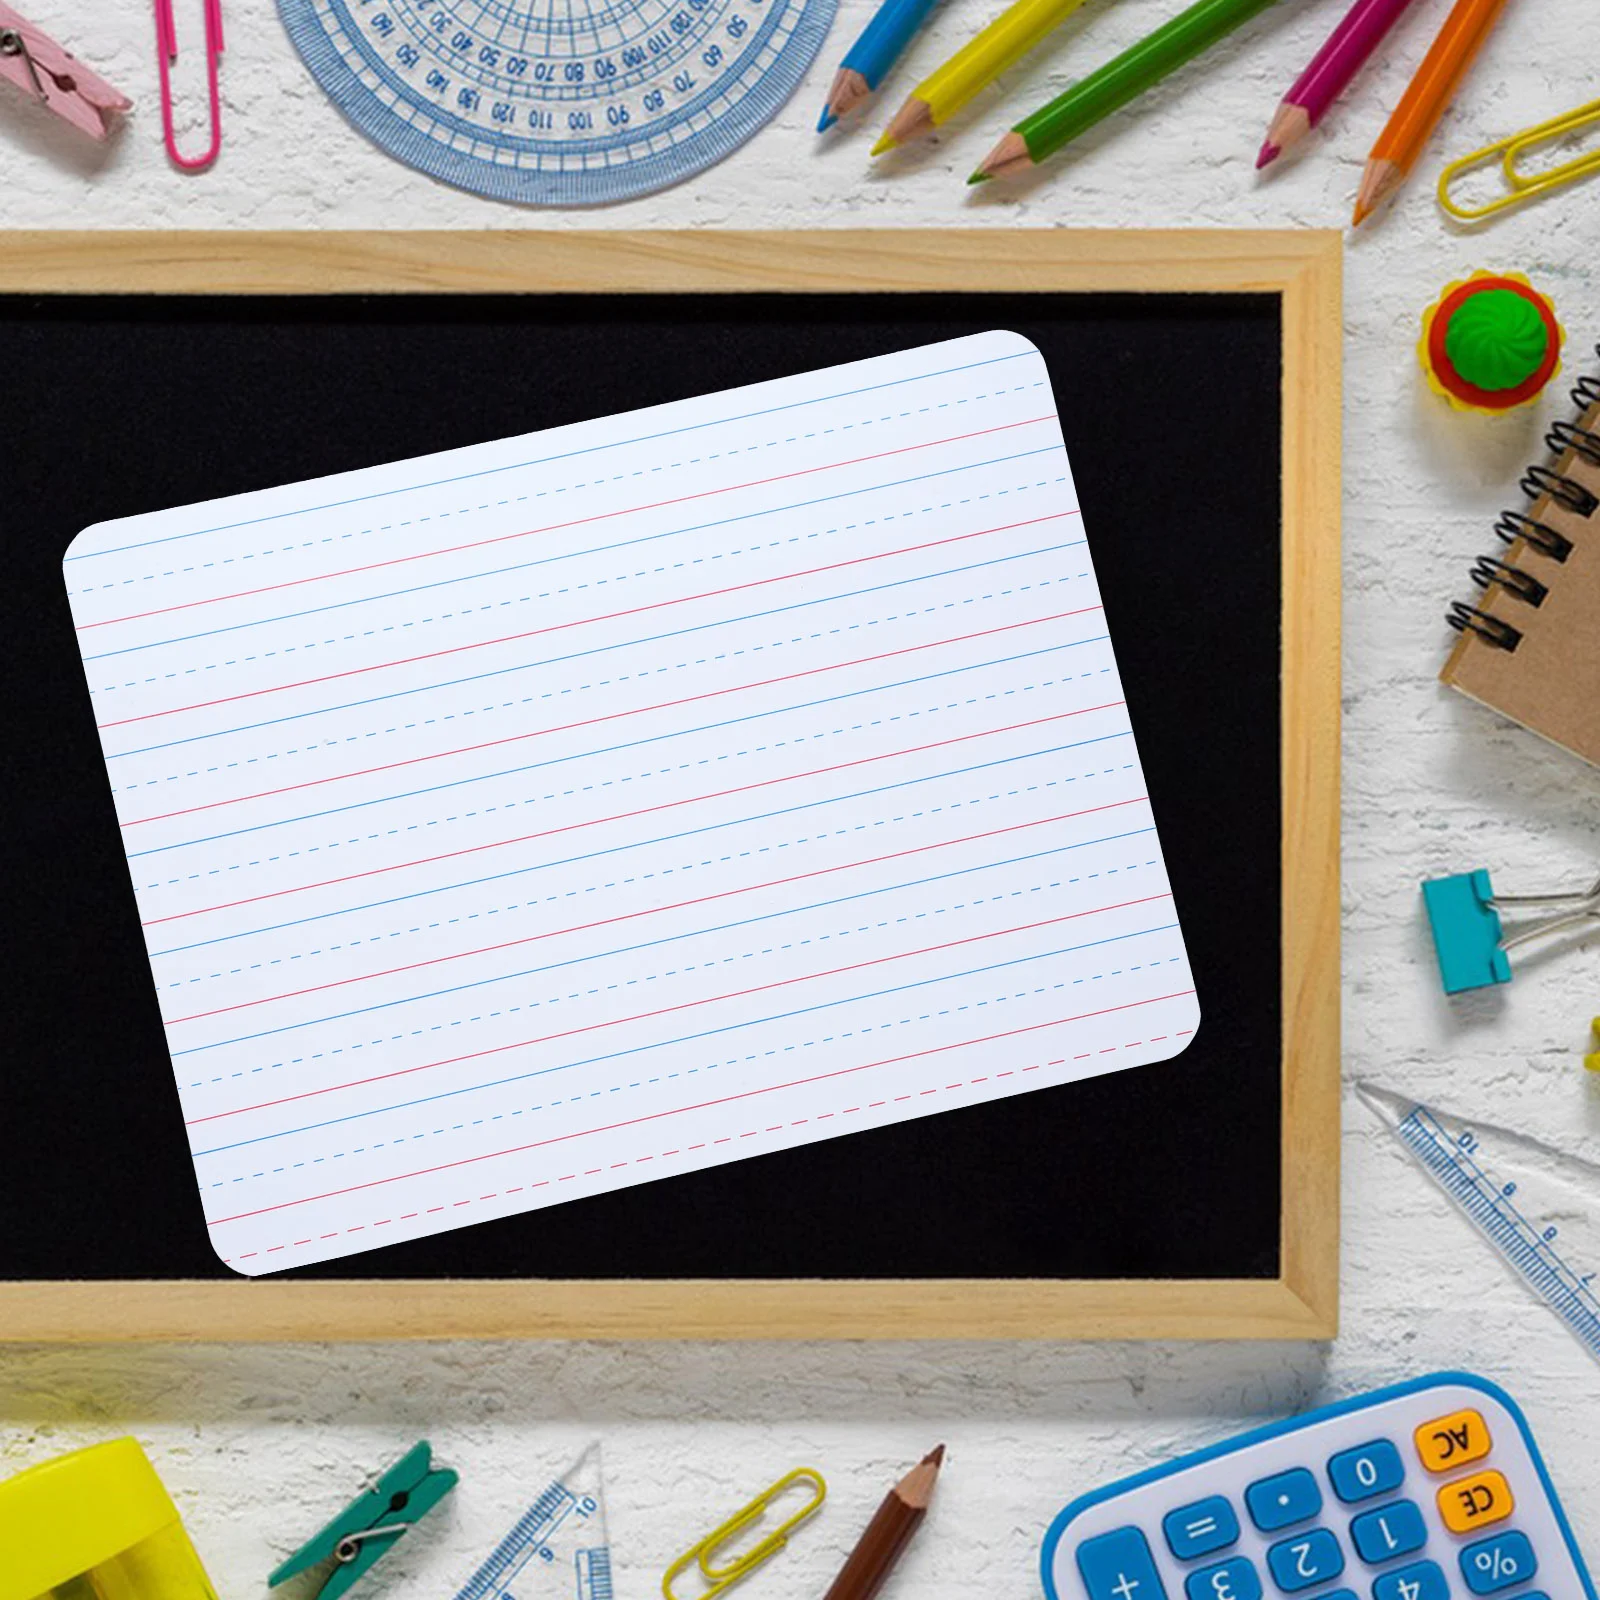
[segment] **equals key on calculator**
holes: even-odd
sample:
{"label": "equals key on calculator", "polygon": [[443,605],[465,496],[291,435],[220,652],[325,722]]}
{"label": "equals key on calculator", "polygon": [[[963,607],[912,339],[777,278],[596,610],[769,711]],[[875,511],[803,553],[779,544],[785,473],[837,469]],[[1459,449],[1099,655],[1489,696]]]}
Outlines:
{"label": "equals key on calculator", "polygon": [[1503,1389],[1466,1373],[1445,1373],[1322,1408],[1228,1441],[1081,1497],[1058,1514],[1043,1543],[1042,1572],[1047,1600],[1599,1600],[1523,1415]]}

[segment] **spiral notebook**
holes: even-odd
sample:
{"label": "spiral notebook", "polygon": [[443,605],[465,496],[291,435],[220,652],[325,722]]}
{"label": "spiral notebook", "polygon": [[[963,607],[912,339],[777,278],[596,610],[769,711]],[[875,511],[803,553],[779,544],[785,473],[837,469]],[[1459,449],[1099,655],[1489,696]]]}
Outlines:
{"label": "spiral notebook", "polygon": [[211,1238],[220,1257],[243,1274],[266,1272],[1177,1055],[1198,1025],[1197,1003],[1043,359],[1023,337],[995,332],[412,461],[96,526],[74,541],[65,570]]}
{"label": "spiral notebook", "polygon": [[1443,681],[1592,763],[1600,764],[1600,378],[1585,377],[1572,392],[1578,418],[1557,422],[1545,438],[1553,459],[1529,468],[1520,485],[1531,503],[1503,514],[1494,530],[1509,547],[1503,556],[1481,557],[1470,574],[1483,593],[1476,603],[1456,601],[1448,619],[1461,635],[1441,674]]}

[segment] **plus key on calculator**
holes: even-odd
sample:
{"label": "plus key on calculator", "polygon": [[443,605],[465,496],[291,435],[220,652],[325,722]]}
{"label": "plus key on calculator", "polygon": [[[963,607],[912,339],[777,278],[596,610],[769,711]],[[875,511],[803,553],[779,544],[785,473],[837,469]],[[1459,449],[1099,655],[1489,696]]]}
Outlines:
{"label": "plus key on calculator", "polygon": [[1042,1574],[1047,1600],[1490,1600],[1599,1600],[1523,1413],[1502,1389],[1470,1374],[1445,1373],[1377,1392],[1259,1430],[1081,1497],[1058,1514],[1043,1543]]}

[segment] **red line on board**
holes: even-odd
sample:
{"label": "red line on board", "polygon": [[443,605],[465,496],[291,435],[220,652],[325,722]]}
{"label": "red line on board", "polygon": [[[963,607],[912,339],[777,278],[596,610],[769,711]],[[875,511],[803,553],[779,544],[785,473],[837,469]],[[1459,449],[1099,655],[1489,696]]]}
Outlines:
{"label": "red line on board", "polygon": [[384,560],[231,593],[79,625],[78,632],[270,592],[476,548],[481,548],[622,516],[629,516],[703,499],[922,450],[939,447],[1019,427],[1055,420],[1055,413],[916,444],[672,498],[594,514],[540,527]]}
{"label": "red line on board", "polygon": [[[1098,604],[1063,613],[1053,614],[1019,623],[1005,625],[943,640],[939,640],[904,648],[850,661],[834,663],[736,687],[741,688],[759,688],[849,666],[860,665],[940,646],[988,636],[1043,622],[1058,620],[1096,610],[1103,609]],[[652,707],[635,708],[631,710],[583,720],[540,732],[562,731],[612,720],[618,717],[637,714],[642,710],[660,710],[735,691],[729,688],[662,703]],[[99,725],[101,731],[128,723],[157,719],[182,710],[198,709],[277,691],[269,690],[249,691],[217,701],[207,702],[202,706],[177,708],[172,712],[156,712],[126,719],[121,722]],[[358,673],[376,669],[360,668],[351,670]],[[307,680],[308,684],[327,680]],[[333,676],[345,676],[350,675],[342,673]],[[298,687],[304,685],[289,685],[288,687]]]}
{"label": "red line on board", "polygon": [[170,1026],[394,975],[616,924],[643,916],[678,910],[759,890],[773,888],[809,879],[1059,822],[1144,801],[1148,796],[1140,795],[1133,798],[880,855],[859,861],[842,863],[773,880],[625,913],[576,925],[350,977],[165,1020]]}
{"label": "red line on board", "polygon": [[[906,547],[799,572],[782,574],[726,588],[649,604],[599,616],[572,620],[493,639],[451,647],[417,656],[348,669],[319,677],[251,691],[210,701],[149,713],[98,726],[108,728],[232,702],[237,700],[314,685],[346,677],[418,662],[529,638],[602,621],[608,621],[642,612],[724,595],[741,589],[758,587],[781,581],[811,576],[840,567],[853,565],[945,544],[1005,531],[1077,513],[1069,512],[976,531],[923,545]],[[358,772],[291,785],[261,793],[274,794],[336,780],[340,777],[364,775]],[[392,763],[388,766],[402,766],[464,752],[459,750],[414,758],[410,761]],[[514,742],[515,737],[529,737],[521,735],[463,748],[472,750],[491,747],[496,744]],[[208,806],[187,808],[191,810],[209,809],[213,806],[238,803],[238,799],[260,798],[260,794],[212,803]],[[163,817],[188,814],[182,810],[134,820],[140,822],[159,820]],[[384,765],[363,771],[389,770]]]}
{"label": "red line on board", "polygon": [[[637,706],[429,756],[406,759],[347,774],[336,775],[236,799],[215,802],[164,815],[172,817],[315,786],[345,778],[366,775],[551,734],[575,730],[766,687],[893,658],[1069,618],[1103,609],[1098,604],[946,639],[936,640],[852,660],[840,661],[748,683],[724,687],[645,706]],[[123,829],[162,818],[135,819],[121,825]]]}
{"label": "red line on board", "polygon": [[452,1065],[627,1024],[825,978],[1038,929],[1172,897],[1169,891],[1152,895],[918,948],[761,984],[728,993],[677,1003],[630,1016],[613,1018],[470,1053],[303,1092],[186,1120],[185,1126],[196,1126],[356,1087],[389,1080],[446,1065]]}
{"label": "red line on board", "polygon": [[760,1088],[537,1141],[289,1201],[207,1221],[213,1229],[260,1215],[507,1156],[739,1101],[925,1057],[1153,1004],[1190,996],[1196,991],[1189,989],[946,1045]]}
{"label": "red line on board", "polygon": [[140,925],[146,927],[290,895],[525,842],[763,788],[918,753],[997,734],[1016,731],[1124,705],[1125,701],[1116,701],[958,736],[797,773],[784,775],[726,789],[548,829],[343,876],[151,919]]}

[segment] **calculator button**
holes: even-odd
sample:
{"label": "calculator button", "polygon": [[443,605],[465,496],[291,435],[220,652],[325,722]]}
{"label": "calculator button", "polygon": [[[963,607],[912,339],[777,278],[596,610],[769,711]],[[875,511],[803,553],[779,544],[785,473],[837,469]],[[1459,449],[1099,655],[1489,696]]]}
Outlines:
{"label": "calculator button", "polygon": [[1468,1546],[1460,1552],[1460,1566],[1468,1588],[1476,1595],[1492,1594],[1530,1580],[1537,1573],[1537,1560],[1527,1536],[1518,1531],[1508,1531]]}
{"label": "calculator button", "polygon": [[1185,1580],[1185,1590],[1188,1600],[1262,1600],[1263,1588],[1255,1567],[1249,1560],[1239,1557],[1191,1573]]}
{"label": "calculator button", "polygon": [[1493,1441],[1481,1413],[1467,1409],[1425,1423],[1415,1430],[1414,1442],[1424,1467],[1432,1473],[1446,1472],[1480,1459],[1489,1453]]}
{"label": "calculator button", "polygon": [[1190,1560],[1231,1547],[1238,1540],[1240,1530],[1236,1514],[1228,1500],[1222,1496],[1214,1496],[1176,1509],[1164,1516],[1162,1526],[1167,1543],[1177,1560]]}
{"label": "calculator button", "polygon": [[1446,1485],[1438,1491],[1437,1500],[1442,1519],[1450,1532],[1463,1533],[1498,1522],[1511,1514],[1515,1507],[1514,1496],[1503,1474],[1494,1470],[1487,1470]]}
{"label": "calculator button", "polygon": [[1303,1468],[1298,1468],[1251,1484],[1244,1493],[1252,1521],[1262,1532],[1272,1532],[1318,1515],[1322,1507],[1322,1497],[1312,1473]]}
{"label": "calculator button", "polygon": [[1379,1576],[1372,1585],[1373,1600],[1449,1600],[1449,1585],[1440,1567],[1432,1560],[1424,1560]]}
{"label": "calculator button", "polygon": [[1129,1526],[1083,1541],[1076,1550],[1076,1562],[1090,1600],[1166,1600],[1166,1594],[1144,1535],[1137,1527]]}
{"label": "calculator button", "polygon": [[1400,1501],[1357,1517],[1351,1522],[1351,1537],[1362,1560],[1372,1566],[1419,1550],[1427,1542],[1427,1529],[1420,1509],[1413,1501]]}
{"label": "calculator button", "polygon": [[1334,1535],[1326,1529],[1316,1529],[1303,1536],[1283,1541],[1267,1549],[1267,1558],[1276,1586],[1286,1593],[1295,1593],[1330,1581],[1341,1575],[1345,1565],[1344,1556]]}
{"label": "calculator button", "polygon": [[1346,1503],[1353,1503],[1387,1493],[1399,1487],[1404,1479],[1404,1468],[1399,1452],[1393,1443],[1387,1440],[1377,1440],[1334,1455],[1327,1463],[1328,1476],[1339,1499]]}

